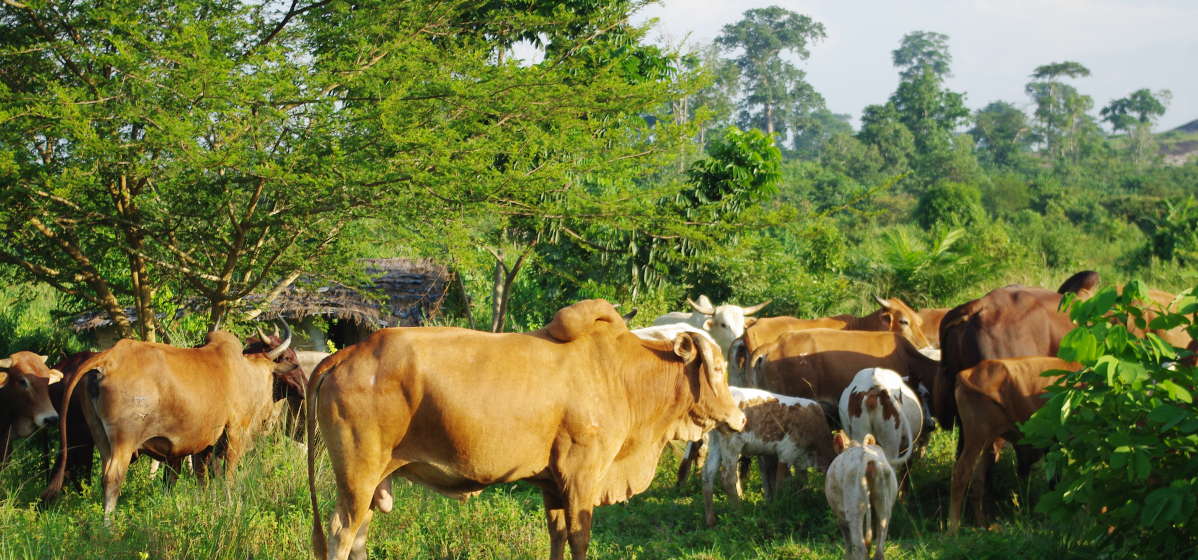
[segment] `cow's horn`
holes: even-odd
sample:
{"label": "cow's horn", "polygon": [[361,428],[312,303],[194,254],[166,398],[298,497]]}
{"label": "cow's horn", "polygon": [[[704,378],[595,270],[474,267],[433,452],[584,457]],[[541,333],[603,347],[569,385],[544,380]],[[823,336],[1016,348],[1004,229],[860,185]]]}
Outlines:
{"label": "cow's horn", "polygon": [[892,305],[888,301],[881,298],[874,293],[873,297],[882,307],[886,309],[890,309]]}
{"label": "cow's horn", "polygon": [[40,360],[44,363],[46,363],[48,360],[49,356],[47,355],[37,355]]}
{"label": "cow's horn", "polygon": [[256,333],[260,341],[264,344],[269,344],[270,339],[268,337],[261,328],[260,325],[255,325]]}
{"label": "cow's horn", "polygon": [[714,315],[714,309],[709,299],[705,295],[701,295],[698,303],[688,298],[687,301],[692,307],[692,308],[701,313],[709,315]]}
{"label": "cow's horn", "polygon": [[766,300],[766,301],[757,305],[745,308],[744,309],[744,315],[748,316],[753,314],[759,311],[767,305],[773,301],[771,300]]}
{"label": "cow's horn", "polygon": [[634,308],[626,314],[622,315],[622,317],[626,322],[631,320],[636,316],[638,312],[638,308]]}
{"label": "cow's horn", "polygon": [[279,346],[267,353],[267,357],[271,360],[275,360],[285,352],[289,347],[292,341],[292,335],[289,326],[284,322],[281,321],[284,335],[284,339]]}
{"label": "cow's horn", "polygon": [[0,368],[10,368],[13,364],[13,360],[10,358],[0,359]]}

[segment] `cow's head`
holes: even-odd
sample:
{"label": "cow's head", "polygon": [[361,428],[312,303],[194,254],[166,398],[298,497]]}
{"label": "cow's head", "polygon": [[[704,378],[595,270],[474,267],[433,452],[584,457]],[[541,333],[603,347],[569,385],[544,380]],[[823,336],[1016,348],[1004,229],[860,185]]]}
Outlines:
{"label": "cow's head", "polygon": [[0,373],[5,379],[0,385],[0,415],[7,416],[17,437],[26,437],[39,427],[57,423],[58,415],[50,400],[48,388],[50,384],[60,381],[64,375],[59,371],[46,366],[47,357],[24,351],[20,351],[0,360]]}
{"label": "cow's head", "polygon": [[280,336],[278,330],[269,335],[263,332],[260,327],[256,329],[257,335],[248,339],[242,352],[247,355],[259,355],[274,362],[273,374],[274,378],[272,397],[276,401],[285,398],[291,401],[303,398],[307,378],[299,363],[298,356],[290,347],[292,340],[291,330],[285,322],[281,321],[284,335]]}
{"label": "cow's head", "polygon": [[767,301],[750,307],[743,307],[732,305],[713,306],[707,296],[700,296],[699,302],[695,302],[688,299],[688,303],[698,312],[709,316],[701,327],[711,333],[720,348],[729,348],[733,342],[744,334],[747,318],[760,310],[771,302]]}
{"label": "cow's head", "polygon": [[722,423],[737,431],[742,430],[746,423],[746,418],[734,400],[728,388],[727,366],[718,348],[710,338],[701,333],[691,332],[682,332],[675,337],[673,343],[673,353],[682,359],[688,380],[695,391],[695,400],[689,412],[689,421],[680,425],[674,438],[692,441],[699,439],[703,433]]}
{"label": "cow's head", "polygon": [[867,330],[888,331],[899,333],[917,348],[924,348],[932,346],[923,331],[923,322],[920,315],[898,298],[883,299],[877,296],[873,298],[879,303],[880,309],[862,319]]}

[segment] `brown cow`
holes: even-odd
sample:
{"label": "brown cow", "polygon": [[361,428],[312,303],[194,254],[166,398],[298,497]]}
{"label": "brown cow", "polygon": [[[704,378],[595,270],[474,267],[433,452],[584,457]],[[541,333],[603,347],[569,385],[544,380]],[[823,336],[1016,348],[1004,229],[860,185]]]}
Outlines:
{"label": "brown cow", "polygon": [[936,348],[940,348],[940,344],[939,331],[942,320],[951,308],[929,308],[920,310],[917,313],[921,320],[921,329],[930,346]]}
{"label": "brown cow", "polygon": [[[280,346],[262,354],[243,355],[241,340],[226,331],[209,332],[204,347],[184,348],[125,339],[79,366],[80,372],[67,387],[62,402],[69,403],[80,380],[88,380],[82,408],[101,457],[105,515],[113,512],[131,457],[141,451],[176,468],[183,457],[198,454],[197,464],[214,451],[224,456],[227,477],[231,477],[240,458],[246,452],[271,403],[272,382],[280,382],[274,377],[298,367],[293,362],[275,362],[290,344],[290,337]],[[62,489],[65,459],[42,497],[48,501]],[[61,419],[62,454],[68,449],[68,409]]]}
{"label": "brown cow", "polygon": [[55,423],[58,419],[58,414],[50,401],[48,389],[50,385],[62,379],[62,372],[46,367],[46,357],[25,351],[19,351],[6,358],[0,359],[0,373],[5,378],[0,385],[0,465],[8,459],[14,439],[27,437],[40,427]]}
{"label": "brown cow", "polygon": [[[53,367],[63,373],[62,383],[50,385],[49,392],[51,401],[59,416],[68,416],[68,450],[66,454],[67,482],[77,488],[84,481],[90,479],[94,446],[89,429],[80,407],[84,398],[82,392],[72,396],[69,413],[64,412],[63,398],[66,387],[76,375],[82,374],[79,367],[88,360],[97,355],[97,352],[83,351],[66,356]],[[51,478],[58,469],[58,465],[63,459],[60,453],[51,453],[47,440],[46,456],[55,458],[55,464],[48,474]]]}
{"label": "brown cow", "polygon": [[[972,481],[984,480],[992,463],[993,455],[987,451],[1002,440],[1016,443],[1020,436],[1017,425],[1027,420],[1043,405],[1045,388],[1057,380],[1060,376],[1040,376],[1043,372],[1051,370],[1076,370],[1079,365],[1053,357],[1026,357],[1014,359],[986,360],[959,373],[955,391],[955,398],[960,412],[962,451],[957,458],[952,475],[948,532],[955,533],[960,526],[962,503]],[[982,521],[985,484],[973,484],[973,501],[976,520]],[[1021,474],[1026,475],[1031,458],[1027,452],[1021,455]]]}
{"label": "brown cow", "polygon": [[650,485],[662,449],[670,439],[693,440],[720,421],[740,430],[747,421],[729,394],[722,355],[704,335],[686,332],[667,342],[643,340],[631,334],[612,306],[604,300],[588,300],[561,309],[545,329],[529,333],[486,333],[457,328],[386,328],[324,360],[308,383],[308,439],[315,438],[316,421],[328,448],[338,489],[327,550],[316,498],[314,465],[315,445],[309,445],[308,469],[313,511],[313,544],[319,558],[365,558],[366,533],[373,509],[391,510],[390,475],[398,475],[451,497],[466,498],[495,483],[526,480],[542,489],[549,529],[552,559],[562,560],[567,540],[575,560],[586,559],[593,507],[627,500]]}
{"label": "brown cow", "polygon": [[987,359],[998,359],[1028,356],[1055,356],[1063,336],[1075,327],[1066,313],[1057,310],[1062,294],[1041,288],[1012,285],[994,290],[982,297],[954,308],[945,317],[941,325],[940,337],[942,346],[941,371],[934,384],[932,406],[936,418],[943,428],[951,429],[957,418],[956,405],[953,398],[957,373]]}
{"label": "brown cow", "polygon": [[785,334],[773,343],[757,350],[751,360],[750,378],[754,385],[772,392],[817,400],[831,410],[836,410],[843,392],[860,370],[875,367],[893,370],[905,379],[917,393],[926,393],[937,375],[939,363],[923,354],[906,338],[894,332],[848,331],[829,329],[810,329]]}

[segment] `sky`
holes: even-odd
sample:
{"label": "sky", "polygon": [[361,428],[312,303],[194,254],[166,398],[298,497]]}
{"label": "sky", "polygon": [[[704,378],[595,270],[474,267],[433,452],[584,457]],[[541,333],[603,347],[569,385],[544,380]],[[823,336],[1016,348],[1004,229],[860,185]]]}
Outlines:
{"label": "sky", "polygon": [[1171,90],[1172,101],[1155,129],[1168,130],[1198,118],[1198,0],[859,0],[666,0],[642,9],[633,19],[637,23],[658,19],[649,38],[674,45],[684,40],[698,44],[711,42],[725,25],[739,20],[745,10],[776,5],[810,17],[826,26],[827,38],[811,47],[811,58],[798,64],[833,112],[851,114],[855,126],[865,105],[884,103],[897,85],[898,75],[890,56],[905,33],[918,30],[948,34],[954,74],[947,82],[949,89],[966,93],[966,105],[975,110],[997,100],[1012,102],[1030,113],[1031,101],[1023,90],[1035,66],[1067,60],[1080,62],[1091,70],[1091,76],[1073,81],[1076,88],[1094,98],[1094,114],[1112,100],[1142,88]]}

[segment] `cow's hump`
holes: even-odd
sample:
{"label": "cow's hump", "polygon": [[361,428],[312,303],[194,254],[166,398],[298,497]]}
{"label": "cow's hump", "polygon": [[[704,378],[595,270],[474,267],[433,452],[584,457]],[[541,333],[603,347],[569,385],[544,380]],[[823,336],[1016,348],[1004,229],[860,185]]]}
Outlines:
{"label": "cow's hump", "polygon": [[578,302],[559,310],[545,328],[545,332],[554,339],[565,342],[575,340],[589,334],[597,329],[614,329],[613,332],[626,331],[627,327],[624,320],[610,303],[602,299],[592,299]]}

